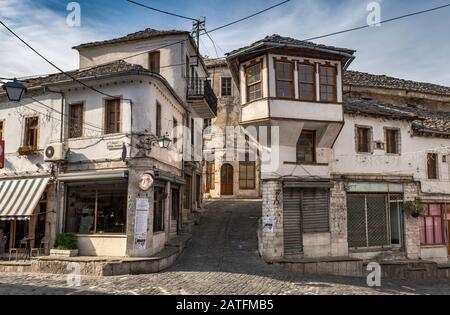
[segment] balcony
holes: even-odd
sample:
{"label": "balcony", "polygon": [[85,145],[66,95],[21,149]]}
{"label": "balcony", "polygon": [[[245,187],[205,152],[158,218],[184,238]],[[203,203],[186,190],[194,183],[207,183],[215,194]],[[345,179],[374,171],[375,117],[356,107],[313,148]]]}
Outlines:
{"label": "balcony", "polygon": [[217,117],[217,98],[209,82],[205,79],[190,79],[188,86],[188,101],[196,112],[201,118],[207,119],[211,119]]}

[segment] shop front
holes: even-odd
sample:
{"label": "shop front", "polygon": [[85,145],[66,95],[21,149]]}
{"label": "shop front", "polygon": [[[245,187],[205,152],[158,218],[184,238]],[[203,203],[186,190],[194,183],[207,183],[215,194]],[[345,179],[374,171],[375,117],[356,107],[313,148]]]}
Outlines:
{"label": "shop front", "polygon": [[388,183],[349,183],[347,186],[347,220],[348,242],[349,249],[352,255],[356,257],[367,258],[374,254],[388,250],[403,253],[405,249],[404,229],[403,198],[403,193],[404,189],[402,184]]}
{"label": "shop front", "polygon": [[450,203],[434,202],[423,202],[424,211],[421,217],[419,218],[420,230],[421,258],[444,263],[448,262],[448,256],[450,256],[450,247],[449,243],[450,235],[449,233],[450,229]]}
{"label": "shop front", "polygon": [[21,248],[21,241],[25,239],[29,240],[29,246],[33,248],[38,248],[42,245],[45,245],[45,249],[48,249],[50,228],[50,223],[48,219],[48,210],[49,178],[31,178],[27,179],[7,179],[0,181],[0,252],[8,253],[11,248]]}

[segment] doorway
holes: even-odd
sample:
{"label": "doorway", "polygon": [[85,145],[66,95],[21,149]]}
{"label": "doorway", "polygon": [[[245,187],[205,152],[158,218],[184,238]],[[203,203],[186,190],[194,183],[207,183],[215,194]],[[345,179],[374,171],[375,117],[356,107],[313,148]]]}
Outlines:
{"label": "doorway", "polygon": [[171,206],[172,211],[172,215],[171,218],[173,222],[176,222],[176,234],[179,235],[180,225],[179,227],[180,217],[180,210],[179,193],[179,189],[177,188],[178,189],[173,188],[171,193],[172,199],[171,204],[172,202],[172,208]]}
{"label": "doorway", "polygon": [[447,231],[448,253],[450,256],[450,205],[447,204],[446,206],[447,216]]}
{"label": "doorway", "polygon": [[229,164],[224,164],[221,169],[221,195],[226,196],[231,196],[235,193],[233,191],[234,179],[234,172],[233,167]]}

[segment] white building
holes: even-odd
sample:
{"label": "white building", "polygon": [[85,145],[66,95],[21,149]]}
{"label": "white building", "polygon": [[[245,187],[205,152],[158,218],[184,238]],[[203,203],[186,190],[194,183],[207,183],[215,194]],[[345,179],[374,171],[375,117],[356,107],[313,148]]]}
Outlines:
{"label": "white building", "polygon": [[[262,223],[259,232],[260,252],[267,261],[280,261],[287,259],[346,257],[368,259],[400,258],[432,260],[439,262],[448,262],[449,228],[448,224],[450,195],[448,158],[450,142],[448,138],[450,128],[448,112],[438,112],[437,108],[446,108],[448,88],[416,83],[380,76],[372,82],[355,79],[370,76],[353,72],[346,76],[351,83],[344,86],[343,79],[347,67],[354,58],[352,50],[320,45],[274,35],[228,54],[227,61],[241,92],[241,125],[246,126],[268,126],[275,131],[267,148],[273,160],[261,163],[263,199]],[[402,207],[407,200],[424,205],[425,211],[420,218],[414,218]],[[383,84],[388,78],[391,84]]]}
{"label": "white building", "polygon": [[[216,109],[215,96],[206,81],[207,71],[202,59],[196,57],[196,45],[188,32],[176,31],[159,31],[148,29],[119,39],[87,44],[76,47],[80,53],[80,69],[69,73],[76,81],[63,74],[58,74],[27,80],[28,92],[20,103],[7,102],[4,94],[0,95],[0,124],[6,148],[5,165],[0,177],[0,215],[2,232],[9,237],[8,247],[16,247],[23,236],[31,236],[36,247],[45,236],[53,243],[58,232],[77,233],[80,255],[109,256],[148,256],[162,250],[167,242],[181,232],[195,210],[201,206],[201,151],[194,156],[194,147],[201,132],[203,119],[214,117]],[[160,139],[167,134],[172,142],[168,150],[150,144],[152,139]],[[173,128],[187,126],[190,132]],[[148,180],[155,182],[150,186],[144,187]]]}

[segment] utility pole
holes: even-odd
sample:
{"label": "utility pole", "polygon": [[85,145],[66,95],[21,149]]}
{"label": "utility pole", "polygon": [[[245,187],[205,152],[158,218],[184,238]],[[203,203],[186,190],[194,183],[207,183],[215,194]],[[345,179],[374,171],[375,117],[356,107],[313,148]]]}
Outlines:
{"label": "utility pole", "polygon": [[206,17],[201,17],[201,18],[194,21],[193,24],[193,30],[192,34],[196,41],[197,48],[196,49],[196,63],[195,67],[199,65],[200,51],[200,38],[201,32],[206,30]]}

